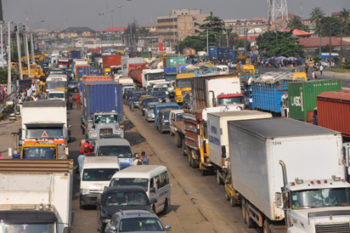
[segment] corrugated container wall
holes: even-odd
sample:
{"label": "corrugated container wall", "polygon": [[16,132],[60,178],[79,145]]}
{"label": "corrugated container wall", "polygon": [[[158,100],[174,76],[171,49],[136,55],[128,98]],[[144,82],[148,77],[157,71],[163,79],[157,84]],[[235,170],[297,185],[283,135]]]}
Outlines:
{"label": "corrugated container wall", "polygon": [[186,64],[186,57],[182,56],[178,56],[180,57],[171,57],[166,59],[166,67],[177,67],[177,66]]}
{"label": "corrugated container wall", "polygon": [[114,66],[120,66],[121,64],[121,56],[119,55],[105,55],[107,56],[102,56],[103,64],[103,66],[104,68]]}
{"label": "corrugated container wall", "polygon": [[344,91],[324,92],[317,96],[317,111],[318,125],[327,128],[337,131],[341,132],[345,136],[350,137],[350,123],[349,119],[350,113],[350,90],[342,90]]}
{"label": "corrugated container wall", "polygon": [[318,81],[298,82],[292,82],[288,83],[288,97],[289,113],[290,117],[296,119],[306,121],[308,120],[308,112],[313,112],[316,107],[316,99],[319,94],[326,91],[336,91],[341,90],[342,85],[341,81],[335,80],[316,80]]}
{"label": "corrugated container wall", "polygon": [[122,122],[123,120],[122,97],[121,86],[117,84],[113,81],[100,81],[98,82],[83,82],[83,108],[84,118],[87,120],[90,115],[98,111],[101,112],[109,112],[114,110],[118,112],[119,117],[119,121]]}
{"label": "corrugated container wall", "polygon": [[218,48],[215,46],[209,46],[209,57],[214,58],[218,58]]}
{"label": "corrugated container wall", "polygon": [[75,50],[74,50],[70,52],[70,57],[73,59],[81,59],[81,51]]}
{"label": "corrugated container wall", "polygon": [[288,82],[278,82],[274,83],[253,83],[252,87],[253,99],[253,109],[258,109],[276,113],[281,113],[281,98],[284,94],[288,92]]}

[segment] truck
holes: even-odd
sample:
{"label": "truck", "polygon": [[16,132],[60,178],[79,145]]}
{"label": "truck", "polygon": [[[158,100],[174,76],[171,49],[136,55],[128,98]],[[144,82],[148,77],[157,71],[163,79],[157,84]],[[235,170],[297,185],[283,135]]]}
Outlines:
{"label": "truck", "polygon": [[73,164],[73,160],[22,160],[4,159],[0,161],[0,178],[1,182],[0,189],[0,208],[1,232],[33,232],[66,233],[71,232],[72,220],[72,216]]}
{"label": "truck", "polygon": [[113,81],[97,81],[93,82],[82,82],[83,96],[83,112],[85,121],[89,120],[91,115],[97,112],[110,112],[114,111],[118,113],[119,124],[123,122],[123,113],[122,94],[121,85],[117,84]]}
{"label": "truck", "polygon": [[[185,98],[185,105],[186,103],[186,98],[188,98],[192,95],[192,86],[193,80],[197,77],[195,73],[181,73],[176,75],[175,86],[175,101],[179,104],[183,104]],[[189,97],[185,97],[188,96],[190,96]]]}
{"label": "truck", "polygon": [[67,90],[67,86],[68,84],[67,80],[67,76],[65,75],[61,75],[51,74],[53,75],[49,75],[46,79],[46,92],[52,91],[61,90],[66,92]]}
{"label": "truck", "polygon": [[142,87],[146,89],[151,87],[156,84],[162,83],[166,83],[166,81],[164,75],[164,70],[162,69],[143,69],[142,72]]}
{"label": "truck", "polygon": [[228,125],[232,183],[238,197],[241,201],[242,215],[245,223],[251,228],[254,224],[263,229],[263,232],[313,233],[328,232],[346,232],[350,231],[349,221],[350,217],[349,197],[350,185],[346,179],[346,172],[349,161],[345,163],[342,151],[342,138],[340,133],[327,129],[303,122],[288,118],[274,118],[270,119],[260,119],[240,121],[230,121]]}
{"label": "truck", "polygon": [[242,111],[218,112],[208,113],[208,119],[207,123],[208,135],[209,160],[212,166],[214,171],[216,171],[216,179],[218,184],[222,184],[226,180],[226,176],[230,173],[230,154],[228,134],[228,128],[227,124],[231,121],[244,120],[254,119],[271,118],[273,114],[258,111],[254,110],[244,110]]}
{"label": "truck", "polygon": [[105,68],[110,67],[108,68],[115,66],[121,66],[121,59],[122,59],[121,55],[104,55],[103,57],[102,55],[103,67]]}
{"label": "truck", "polygon": [[38,101],[29,102],[27,101],[23,103],[22,113],[21,138],[20,143],[21,145],[40,142],[52,142],[58,146],[59,155],[68,155],[69,127],[67,123],[67,110],[66,105],[64,101],[56,100],[42,100]]}
{"label": "truck", "polygon": [[34,143],[29,143],[22,145],[20,154],[15,154],[11,157],[14,159],[63,159],[67,159],[67,155],[58,154],[58,146],[52,142],[36,142]]}

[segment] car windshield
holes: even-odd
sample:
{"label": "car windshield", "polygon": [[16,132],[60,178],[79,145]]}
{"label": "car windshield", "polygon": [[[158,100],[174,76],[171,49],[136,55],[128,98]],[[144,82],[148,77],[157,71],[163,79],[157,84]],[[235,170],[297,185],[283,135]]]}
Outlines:
{"label": "car windshield", "polygon": [[190,79],[180,79],[176,80],[176,87],[179,88],[188,88],[192,87],[192,80]]}
{"label": "car windshield", "polygon": [[162,113],[162,118],[166,120],[170,119],[169,118],[170,112],[168,111]]}
{"label": "car windshield", "polygon": [[147,103],[153,102],[157,102],[158,100],[158,98],[147,98],[142,101],[142,106],[145,106],[143,107],[147,106]]}
{"label": "car windshield", "polygon": [[83,181],[109,181],[118,170],[119,169],[113,168],[106,168],[102,169],[84,169],[83,174]]}
{"label": "car windshield", "polygon": [[23,148],[23,159],[56,159],[56,148],[54,147],[26,147],[28,148]]}
{"label": "car windshield", "polygon": [[121,220],[119,226],[119,232],[140,232],[144,231],[151,232],[160,231],[164,231],[164,229],[159,219],[155,218],[145,218],[140,217],[136,218],[126,218]]}
{"label": "car windshield", "polygon": [[116,156],[119,158],[132,158],[132,153],[130,147],[131,146],[101,146],[100,148],[99,146],[99,151],[98,155],[101,156]]}
{"label": "car windshield", "polygon": [[118,115],[116,114],[107,114],[103,115],[96,115],[95,118],[95,124],[104,123],[118,123]]}
{"label": "car windshield", "polygon": [[316,189],[299,191],[295,191],[291,193],[291,203],[293,209],[310,208],[316,208],[334,206],[350,206],[350,188],[333,188],[331,189]]}
{"label": "car windshield", "polygon": [[64,93],[49,93],[48,98],[49,99],[55,99],[53,98],[64,99],[65,98]]}
{"label": "car windshield", "polygon": [[148,179],[144,178],[115,178],[111,181],[111,185],[109,186],[118,186],[131,185],[135,185],[142,186],[147,192],[148,188]]}
{"label": "car windshield", "polygon": [[143,191],[138,191],[130,192],[124,191],[126,192],[111,192],[106,194],[105,204],[108,206],[116,206],[120,205],[127,206],[145,206],[149,204],[148,198],[145,192]]}
{"label": "car windshield", "polygon": [[56,232],[54,224],[10,224],[2,223],[2,225],[0,228],[0,233],[45,233],[54,233]]}
{"label": "car windshield", "polygon": [[238,104],[243,103],[243,97],[239,96],[235,97],[223,98],[218,98],[218,105],[222,105],[233,104],[237,103]]}

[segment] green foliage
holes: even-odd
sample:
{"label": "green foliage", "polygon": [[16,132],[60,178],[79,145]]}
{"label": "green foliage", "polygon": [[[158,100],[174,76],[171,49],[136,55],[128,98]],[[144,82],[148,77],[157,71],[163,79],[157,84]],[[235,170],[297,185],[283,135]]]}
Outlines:
{"label": "green foliage", "polygon": [[225,29],[224,25],[224,21],[218,17],[214,16],[211,13],[211,15],[207,17],[204,21],[206,22],[200,26],[200,30],[201,28],[203,30],[201,34],[201,36],[206,38],[208,31],[208,40],[209,46],[214,46],[219,45],[220,39]]}
{"label": "green foliage", "polygon": [[343,67],[346,69],[350,69],[350,60],[348,60],[348,61],[344,63]]}
{"label": "green foliage", "polygon": [[149,34],[149,30],[147,28],[143,27],[139,27],[138,29],[137,27],[136,33],[139,35],[147,36]]}
{"label": "green foliage", "polygon": [[177,51],[181,52],[185,48],[192,48],[196,50],[197,51],[201,51],[206,50],[206,37],[200,36],[189,36],[187,37],[177,45]]}
{"label": "green foliage", "polygon": [[[0,84],[4,84],[7,83],[7,77],[8,75],[7,68],[2,69],[1,67],[0,70]],[[12,69],[11,74],[12,81],[15,80],[19,79],[18,78],[18,74]]]}
{"label": "green foliage", "polygon": [[316,32],[319,36],[321,31],[321,26],[320,24],[321,20],[324,16],[324,12],[320,9],[322,8],[317,7],[313,9],[311,13],[311,17],[310,19],[314,24],[315,22],[315,34]]}
{"label": "green foliage", "polygon": [[297,29],[309,32],[309,28],[306,25],[302,24],[301,18],[299,17],[293,17],[288,24],[288,28],[293,31],[295,29]]}
{"label": "green foliage", "polygon": [[6,106],[2,112],[0,114],[0,120],[3,120],[7,118],[10,114],[14,112],[14,108],[13,105],[9,105],[7,106]]}
{"label": "green foliage", "polygon": [[303,53],[302,46],[298,44],[298,39],[293,37],[291,32],[278,32],[268,31],[258,37],[257,42],[260,52],[263,56],[268,57],[276,56],[295,57],[303,57]]}
{"label": "green foliage", "polygon": [[322,36],[339,36],[341,31],[342,23],[339,17],[323,17],[320,22],[321,26],[320,27]]}
{"label": "green foliage", "polygon": [[322,60],[323,59],[319,56],[314,56],[313,59],[314,62],[318,62]]}

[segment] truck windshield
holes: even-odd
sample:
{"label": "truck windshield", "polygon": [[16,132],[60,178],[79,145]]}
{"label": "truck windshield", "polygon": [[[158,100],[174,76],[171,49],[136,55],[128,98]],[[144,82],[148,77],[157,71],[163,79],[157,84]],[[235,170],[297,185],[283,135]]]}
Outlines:
{"label": "truck windshield", "polygon": [[52,127],[48,128],[28,128],[26,132],[26,138],[31,139],[42,139],[40,138],[46,139],[50,139],[63,138],[63,128],[61,127]]}
{"label": "truck windshield", "polygon": [[49,89],[65,88],[66,84],[66,82],[64,81],[51,81],[46,83],[46,88]]}
{"label": "truck windshield", "polygon": [[142,186],[147,192],[148,188],[148,179],[144,178],[116,178],[111,181],[111,185],[109,186],[118,186],[131,185],[135,185]]}
{"label": "truck windshield", "polygon": [[240,104],[243,103],[243,97],[239,96],[235,97],[223,98],[218,98],[218,105],[236,104]]}
{"label": "truck windshield", "polygon": [[26,147],[28,148],[23,148],[23,159],[56,159],[56,148],[54,147]]}
{"label": "truck windshield", "polygon": [[108,168],[103,169],[84,169],[83,174],[83,181],[109,181],[118,170],[119,169],[110,168]]}
{"label": "truck windshield", "polygon": [[95,124],[104,123],[118,123],[118,118],[117,114],[110,114],[106,115],[99,115],[95,116]]}
{"label": "truck windshield", "polygon": [[164,79],[163,73],[162,72],[160,73],[149,73],[144,76],[146,76],[146,80],[148,81],[155,80],[160,80]]}
{"label": "truck windshield", "polygon": [[129,146],[101,146],[100,148],[99,146],[99,151],[98,155],[101,156],[116,156],[119,158],[132,158],[132,154],[131,150]]}
{"label": "truck windshield", "polygon": [[144,206],[149,204],[149,202],[145,192],[139,191],[136,191],[132,192],[123,192],[107,193],[106,197],[105,202],[107,206],[116,206],[120,205],[129,206]]}
{"label": "truck windshield", "polygon": [[180,79],[176,80],[176,87],[179,88],[191,88],[192,86],[192,80],[190,79]]}
{"label": "truck windshield", "polygon": [[0,233],[45,233],[55,233],[55,231],[54,224],[3,224],[0,228]]}
{"label": "truck windshield", "polygon": [[53,98],[64,99],[65,98],[64,93],[49,93],[48,98],[49,99],[55,99]]}
{"label": "truck windshield", "polygon": [[315,208],[335,206],[350,206],[350,188],[333,188],[331,189],[317,189],[298,191],[291,192],[291,203],[293,209],[310,208]]}
{"label": "truck windshield", "polygon": [[164,76],[166,81],[172,81],[176,79],[176,75],[178,74],[165,74]]}

